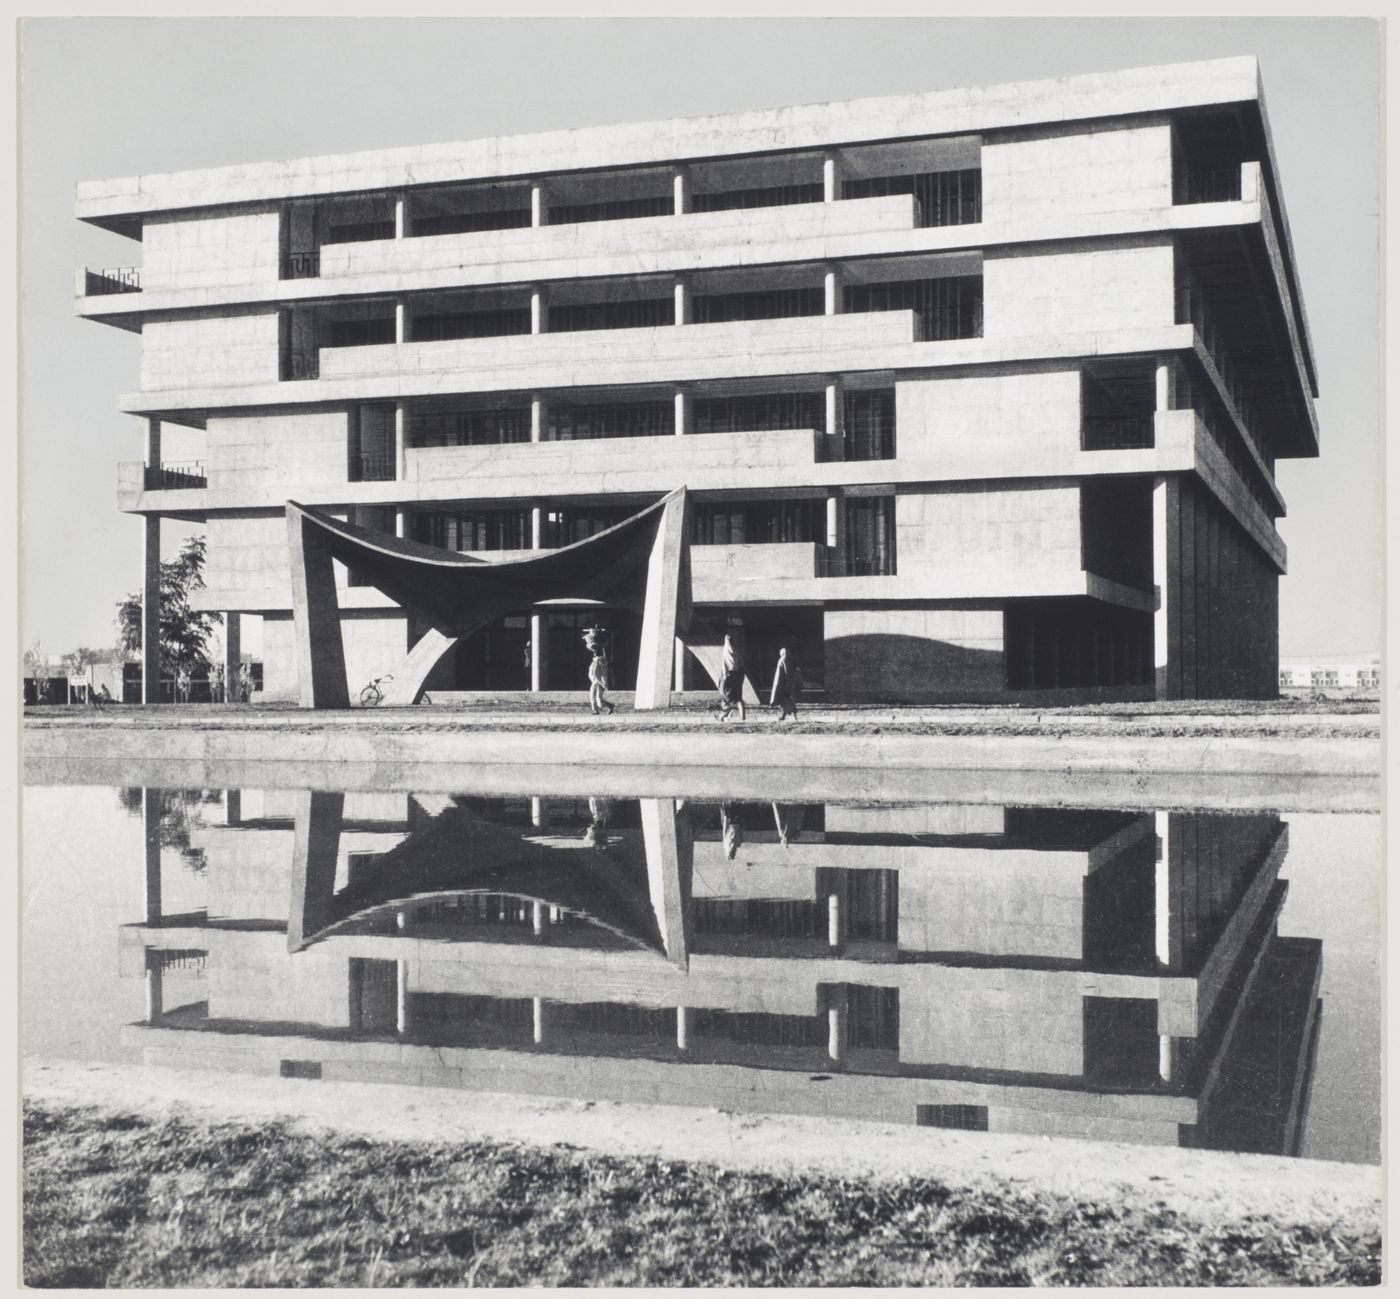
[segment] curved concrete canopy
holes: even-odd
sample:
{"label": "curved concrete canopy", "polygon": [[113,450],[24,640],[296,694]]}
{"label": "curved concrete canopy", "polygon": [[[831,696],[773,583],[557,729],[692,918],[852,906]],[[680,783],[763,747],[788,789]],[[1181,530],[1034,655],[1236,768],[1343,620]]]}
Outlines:
{"label": "curved concrete canopy", "polygon": [[691,620],[687,492],[684,486],[597,535],[556,550],[495,562],[358,527],[291,500],[286,502],[300,696],[303,707],[348,707],[349,699],[332,560],[354,567],[358,579],[380,590],[428,629],[397,671],[385,702],[413,703],[433,666],[459,639],[520,608],[552,600],[570,599],[602,602],[637,611],[643,616],[635,706],[650,709],[669,705],[675,640],[689,628]]}

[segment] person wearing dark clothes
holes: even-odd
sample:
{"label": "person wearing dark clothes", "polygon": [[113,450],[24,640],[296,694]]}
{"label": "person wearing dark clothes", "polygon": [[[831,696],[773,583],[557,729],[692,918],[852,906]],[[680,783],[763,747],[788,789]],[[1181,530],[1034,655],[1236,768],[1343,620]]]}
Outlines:
{"label": "person wearing dark clothes", "polygon": [[789,657],[787,648],[780,648],[769,704],[780,709],[780,721],[785,720],[789,714],[796,720],[797,714],[797,703],[802,687],[802,675],[795,661]]}
{"label": "person wearing dark clothes", "polygon": [[746,709],[743,697],[744,675],[741,659],[730,635],[726,634],[724,640],[721,667],[720,692],[720,710],[716,715],[718,720],[725,721],[737,706],[741,723],[746,720]]}

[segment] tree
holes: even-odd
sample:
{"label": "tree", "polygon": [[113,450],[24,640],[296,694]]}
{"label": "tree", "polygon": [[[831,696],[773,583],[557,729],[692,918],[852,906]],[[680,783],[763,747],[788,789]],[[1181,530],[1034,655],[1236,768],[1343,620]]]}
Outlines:
{"label": "tree", "polygon": [[[215,626],[222,624],[222,614],[192,609],[190,602],[191,593],[206,587],[202,576],[206,555],[206,541],[202,535],[186,540],[177,558],[160,564],[159,626],[162,674],[177,674],[183,670],[194,676],[207,673],[212,665],[206,651],[207,641]],[[142,599],[139,593],[130,595],[119,604],[117,620],[121,649],[137,655],[142,647]]]}

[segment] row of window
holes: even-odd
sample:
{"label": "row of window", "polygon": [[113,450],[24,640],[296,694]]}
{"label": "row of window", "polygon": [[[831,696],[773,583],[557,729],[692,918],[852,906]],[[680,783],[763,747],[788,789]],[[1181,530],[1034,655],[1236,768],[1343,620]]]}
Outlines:
{"label": "row of window", "polygon": [[[289,206],[284,217],[282,279],[319,276],[319,249],[329,245],[395,239],[396,228],[389,195]],[[420,237],[529,227],[533,214],[524,189],[488,186],[455,194],[440,191],[409,195],[408,237]],[[916,224],[927,227],[978,223],[982,213],[981,170],[975,169],[866,178],[844,181],[840,197],[846,200],[910,193],[916,200]],[[562,225],[675,215],[674,194],[669,190],[649,195],[584,202],[548,204],[543,214],[544,225]],[[689,210],[698,213],[822,203],[825,187],[821,181],[692,193]]]}

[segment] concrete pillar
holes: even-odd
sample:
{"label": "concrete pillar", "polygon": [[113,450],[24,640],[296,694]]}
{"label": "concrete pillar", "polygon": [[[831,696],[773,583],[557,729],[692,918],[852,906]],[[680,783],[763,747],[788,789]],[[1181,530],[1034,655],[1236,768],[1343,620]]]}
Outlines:
{"label": "concrete pillar", "polygon": [[543,691],[547,672],[548,636],[546,616],[535,611],[530,617],[530,640],[531,644],[530,667],[530,689],[534,694]]}
{"label": "concrete pillar", "polygon": [[544,398],[538,395],[531,395],[531,417],[530,442],[543,442],[547,415]]}
{"label": "concrete pillar", "polygon": [[1171,885],[1171,858],[1170,813],[1156,812],[1154,826],[1157,843],[1157,857],[1154,867],[1154,945],[1156,960],[1160,966],[1173,970],[1180,965],[1182,954],[1182,932],[1181,917],[1173,913],[1173,893]]}
{"label": "concrete pillar", "polygon": [[544,1046],[546,1038],[546,1009],[544,999],[535,996],[532,1000],[533,1020],[533,1041],[538,1046]]}
{"label": "concrete pillar", "polygon": [[143,585],[142,604],[142,702],[146,704],[158,704],[161,666],[159,627],[160,581],[160,549],[161,517],[155,513],[144,517]]}
{"label": "concrete pillar", "polygon": [[536,285],[530,288],[531,334],[538,335],[547,332],[547,302],[544,287]]}
{"label": "concrete pillar", "polygon": [[156,1023],[163,1013],[163,972],[160,962],[160,953],[148,950],[146,957],[145,982],[145,1018],[148,1023]]}
{"label": "concrete pillar", "polygon": [[549,824],[549,816],[547,803],[542,797],[532,796],[530,800],[530,817],[532,826],[539,829],[546,829]]}
{"label": "concrete pillar", "polygon": [[689,213],[691,209],[690,197],[691,193],[691,182],[689,168],[677,166],[672,169],[673,200],[673,215],[683,215]]}
{"label": "concrete pillar", "polygon": [[544,181],[534,181],[531,186],[531,226],[538,227],[545,225],[548,213],[548,200]]}
{"label": "concrete pillar", "polygon": [[685,388],[676,388],[674,395],[674,431],[676,435],[685,435],[692,432],[692,422],[693,400],[691,395]]}
{"label": "concrete pillar", "polygon": [[1159,699],[1178,699],[1182,695],[1179,597],[1177,581],[1180,522],[1180,503],[1178,483],[1168,475],[1154,478],[1152,502],[1153,514],[1153,580],[1156,598],[1153,626],[1153,653],[1155,696]]}
{"label": "concrete pillar", "polygon": [[1171,392],[1172,386],[1172,366],[1170,360],[1158,362],[1155,368],[1155,411],[1160,412],[1166,411],[1172,408]]}
{"label": "concrete pillar", "polygon": [[401,401],[395,403],[394,430],[395,475],[396,481],[404,481],[407,477],[408,421],[406,404]]}
{"label": "concrete pillar", "polygon": [[397,507],[394,512],[394,535],[399,538],[405,538],[408,534],[408,510],[403,507]]}
{"label": "concrete pillar", "polygon": [[546,507],[544,502],[536,501],[530,506],[531,524],[531,549],[545,549],[545,521]]}
{"label": "concrete pillar", "polygon": [[844,572],[846,551],[846,517],[845,502],[839,488],[833,488],[828,491],[826,503],[826,544],[828,548],[828,574],[833,575],[840,575]]}
{"label": "concrete pillar", "polygon": [[408,237],[408,209],[409,197],[407,191],[398,191],[394,196],[394,215],[395,239],[400,240]]}
{"label": "concrete pillar", "polygon": [[831,377],[825,385],[825,432],[832,437],[844,436],[844,381],[838,377]]}
{"label": "concrete pillar", "polygon": [[1159,1035],[1159,1075],[1162,1081],[1170,1083],[1174,1080],[1177,1069],[1177,1046],[1176,1039],[1169,1035]]}
{"label": "concrete pillar", "polygon": [[532,904],[532,930],[534,937],[540,938],[545,934],[546,920],[544,904],[535,900]]}
{"label": "concrete pillar", "polygon": [[224,791],[224,802],[225,826],[238,826],[242,823],[241,810],[241,790],[229,789]]}
{"label": "concrete pillar", "polygon": [[225,702],[232,698],[237,689],[241,664],[241,616],[238,612],[228,611],[224,614],[225,620],[224,652],[223,659]]}
{"label": "concrete pillar", "polygon": [[682,692],[685,688],[684,682],[686,649],[681,638],[677,637],[675,641],[674,660],[674,672],[673,689],[677,692]]}
{"label": "concrete pillar", "polygon": [[848,999],[846,987],[842,986],[828,990],[828,1057],[834,1063],[842,1063],[847,1059],[849,1043],[848,1020]]}
{"label": "concrete pillar", "polygon": [[408,327],[407,304],[405,297],[395,298],[394,308],[395,312],[395,341],[398,345],[408,342]]}
{"label": "concrete pillar", "polygon": [[689,1052],[689,1042],[691,1022],[691,1008],[679,1005],[676,1009],[676,1039],[678,1051],[684,1053]]}
{"label": "concrete pillar", "polygon": [[827,316],[841,314],[843,303],[844,272],[841,266],[833,264],[826,267],[824,273],[824,309]]}
{"label": "concrete pillar", "polygon": [[398,961],[396,972],[396,1028],[399,1035],[403,1036],[408,1034],[412,1029],[408,985],[409,963],[405,961]]}
{"label": "concrete pillar", "polygon": [[843,177],[843,168],[839,154],[833,151],[825,154],[823,158],[823,197],[825,202],[834,202],[841,198],[841,184]]}
{"label": "concrete pillar", "polygon": [[147,787],[143,792],[143,814],[145,878],[145,894],[144,915],[145,923],[150,925],[160,924],[162,917],[162,888],[160,842],[160,805],[159,790]]}
{"label": "concrete pillar", "polygon": [[411,918],[410,911],[406,908],[398,908],[395,913],[395,925],[397,930],[401,932],[406,931],[409,926]]}
{"label": "concrete pillar", "polygon": [[674,315],[673,323],[677,326],[688,325],[692,323],[692,296],[690,281],[685,276],[676,276],[673,281]]}
{"label": "concrete pillar", "polygon": [[828,895],[828,946],[832,948],[840,948],[845,943],[845,919],[840,895],[834,892]]}
{"label": "concrete pillar", "polygon": [[154,418],[148,418],[146,427],[145,462],[148,468],[159,468],[162,462],[162,431],[161,420]]}

